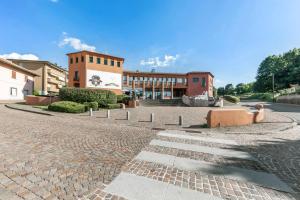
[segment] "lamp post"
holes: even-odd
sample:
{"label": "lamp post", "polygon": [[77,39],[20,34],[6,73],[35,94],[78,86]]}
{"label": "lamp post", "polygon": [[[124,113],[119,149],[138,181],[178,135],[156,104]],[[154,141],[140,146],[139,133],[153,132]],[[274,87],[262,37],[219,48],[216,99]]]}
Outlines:
{"label": "lamp post", "polygon": [[272,79],[272,84],[273,98],[273,102],[275,102],[275,86],[274,73],[271,73]]}

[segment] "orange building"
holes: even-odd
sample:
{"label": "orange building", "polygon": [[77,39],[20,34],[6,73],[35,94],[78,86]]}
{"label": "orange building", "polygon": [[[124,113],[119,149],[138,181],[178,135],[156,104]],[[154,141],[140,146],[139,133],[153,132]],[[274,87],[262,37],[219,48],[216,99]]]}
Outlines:
{"label": "orange building", "polygon": [[143,97],[149,99],[169,99],[182,97],[183,95],[192,96],[207,94],[209,97],[213,97],[213,80],[214,76],[209,72],[170,73],[141,72],[123,71],[124,58],[117,57],[100,53],[87,51],[81,51],[79,52],[71,53],[67,54],[69,59],[69,87],[93,88],[98,89],[107,89],[113,91],[117,94],[121,94],[124,92],[136,91]]}
{"label": "orange building", "polygon": [[117,57],[100,53],[88,51],[82,51],[78,52],[72,53],[67,54],[69,59],[69,87],[91,88],[100,89],[106,89],[114,91],[117,94],[122,94],[122,79],[124,58]]}

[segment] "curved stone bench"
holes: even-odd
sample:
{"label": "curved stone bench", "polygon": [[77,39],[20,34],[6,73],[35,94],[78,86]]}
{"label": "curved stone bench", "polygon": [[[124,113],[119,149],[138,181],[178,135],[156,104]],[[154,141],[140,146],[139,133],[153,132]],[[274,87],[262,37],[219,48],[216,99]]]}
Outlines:
{"label": "curved stone bench", "polygon": [[207,123],[208,127],[212,128],[219,127],[236,126],[249,125],[254,123],[258,123],[264,120],[264,111],[263,106],[259,105],[261,106],[257,106],[258,110],[251,112],[245,109],[218,109],[210,110],[207,115]]}

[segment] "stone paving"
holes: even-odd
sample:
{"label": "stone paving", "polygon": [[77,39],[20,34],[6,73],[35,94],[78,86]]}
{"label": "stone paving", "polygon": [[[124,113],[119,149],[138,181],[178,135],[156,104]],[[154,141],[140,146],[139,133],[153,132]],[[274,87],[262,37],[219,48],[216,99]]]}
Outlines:
{"label": "stone paving", "polygon": [[[69,117],[61,116],[45,116],[8,109],[1,105],[0,106],[0,187],[6,191],[6,195],[10,195],[14,194],[15,198],[28,199],[76,199],[87,193],[93,191],[103,184],[108,184],[119,174],[122,166],[133,158],[145,146],[146,146],[154,135],[154,132],[141,128],[128,127],[120,125],[107,125],[86,120],[79,120],[71,115]],[[5,199],[4,193],[0,195],[0,199]]]}
{"label": "stone paving", "polygon": [[[226,199],[300,199],[300,142],[299,130],[291,130],[261,135],[259,133],[264,131],[263,127],[270,129],[276,125],[270,122],[290,123],[290,119],[272,112],[268,112],[266,122],[262,127],[242,127],[254,131],[258,134],[223,134],[232,128],[213,130],[201,129],[201,132],[185,132],[184,134],[197,137],[214,138],[222,138],[234,141],[239,145],[235,145],[163,136],[155,136],[155,132],[150,129],[158,125],[175,122],[178,116],[174,114],[166,121],[161,122],[161,117],[167,115],[165,108],[154,108],[155,112],[165,113],[155,117],[159,123],[148,126],[146,120],[148,116],[144,115],[144,123],[135,118],[128,122],[123,120],[126,110],[112,110],[112,119],[104,119],[105,111],[96,112],[94,117],[88,117],[86,113],[73,115],[60,113],[53,116],[45,116],[8,109],[0,104],[0,199],[112,199],[126,199],[119,195],[104,191],[121,172],[149,179],[170,184],[176,187],[203,193]],[[231,166],[274,174],[289,185],[297,193],[293,195],[241,181],[233,180],[222,176],[210,175],[189,171],[167,166],[161,164],[133,159],[141,150],[151,152],[213,163],[221,167]],[[212,153],[206,153],[159,146],[148,145],[153,139],[192,145],[199,145],[208,147],[249,152],[255,157],[257,161],[226,157]],[[193,115],[189,109],[182,114],[192,119],[191,125],[196,124],[204,113]],[[178,109],[170,113],[179,113],[183,110]],[[177,125],[168,125],[168,127],[177,129]],[[200,185],[197,189],[197,180]],[[177,179],[180,183],[176,184]]]}

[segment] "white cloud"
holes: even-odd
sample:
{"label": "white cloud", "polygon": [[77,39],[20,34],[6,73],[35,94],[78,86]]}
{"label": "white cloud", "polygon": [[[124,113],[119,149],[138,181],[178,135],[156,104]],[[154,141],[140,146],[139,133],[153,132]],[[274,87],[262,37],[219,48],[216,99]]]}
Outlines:
{"label": "white cloud", "polygon": [[63,46],[68,45],[70,46],[76,50],[82,50],[95,51],[96,47],[94,46],[89,45],[83,42],[79,39],[74,37],[69,37],[66,32],[63,32],[63,39],[59,42],[58,46],[61,47],[65,47]]}
{"label": "white cloud", "polygon": [[21,54],[14,52],[13,52],[9,54],[4,54],[0,55],[1,58],[10,59],[16,59],[31,60],[39,60],[38,56],[37,56],[33,54]]}
{"label": "white cloud", "polygon": [[176,61],[180,56],[178,54],[174,56],[170,55],[165,55],[163,59],[161,60],[159,57],[149,58],[146,60],[142,60],[140,61],[140,65],[144,66],[159,67],[165,67],[170,66],[170,65],[175,63]]}

